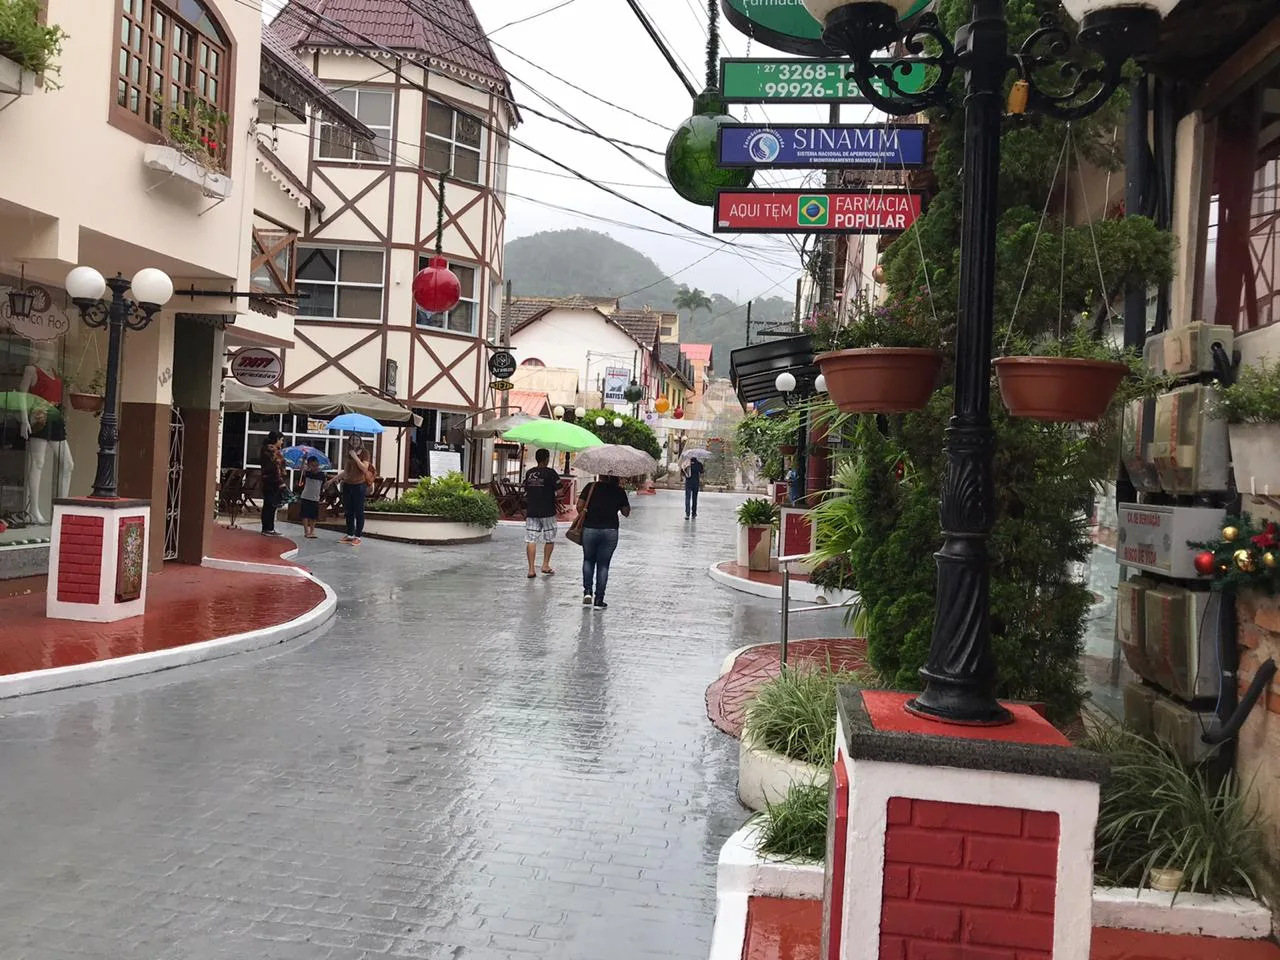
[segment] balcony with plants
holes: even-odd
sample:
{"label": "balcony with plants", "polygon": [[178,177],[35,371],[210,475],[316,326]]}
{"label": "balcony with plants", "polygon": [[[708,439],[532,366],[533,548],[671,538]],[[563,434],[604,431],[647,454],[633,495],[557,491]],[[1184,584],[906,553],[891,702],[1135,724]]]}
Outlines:
{"label": "balcony with plants", "polygon": [[0,0],[0,94],[19,96],[32,94],[38,82],[47,90],[57,90],[58,59],[62,51],[62,43],[67,35],[58,25],[43,23],[43,5],[41,0]]}

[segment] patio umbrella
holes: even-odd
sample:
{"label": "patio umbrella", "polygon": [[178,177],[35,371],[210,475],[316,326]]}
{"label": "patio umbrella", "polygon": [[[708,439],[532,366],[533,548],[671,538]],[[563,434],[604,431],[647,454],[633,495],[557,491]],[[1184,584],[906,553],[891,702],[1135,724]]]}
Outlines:
{"label": "patio umbrella", "polygon": [[655,458],[645,452],[629,446],[608,444],[591,448],[578,455],[575,465],[578,469],[588,473],[621,477],[637,477],[650,474],[657,466]]}
{"label": "patio umbrella", "polygon": [[711,451],[703,448],[694,448],[683,451],[680,458],[682,461],[696,458],[700,460],[705,460],[710,459],[713,455]]}
{"label": "patio umbrella", "polygon": [[332,431],[350,432],[365,434],[382,434],[386,429],[376,420],[363,414],[355,413],[347,413],[336,417],[327,423],[327,430]]}
{"label": "patio umbrella", "polygon": [[505,432],[502,436],[503,440],[570,453],[576,453],[594,447],[602,446],[603,442],[592,433],[574,424],[559,420],[536,419]]}
{"label": "patio umbrella", "polygon": [[468,430],[470,437],[477,439],[483,439],[499,437],[508,431],[537,419],[523,412],[515,412],[503,417],[477,423]]}
{"label": "patio umbrella", "polygon": [[321,469],[332,469],[332,463],[325,453],[317,448],[307,445],[297,445],[283,449],[281,454],[287,465],[294,469],[301,469],[308,457],[314,457],[318,460],[318,464]]}

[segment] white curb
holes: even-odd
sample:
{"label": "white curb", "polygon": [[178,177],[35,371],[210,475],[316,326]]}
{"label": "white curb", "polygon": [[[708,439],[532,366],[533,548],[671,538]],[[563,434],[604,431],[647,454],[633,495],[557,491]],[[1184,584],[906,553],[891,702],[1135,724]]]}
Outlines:
{"label": "white curb", "polygon": [[217,569],[310,579],[324,590],[324,599],[315,607],[293,620],[268,627],[188,645],[105,660],[26,672],[0,677],[0,699],[89,685],[122,678],[157,672],[252,651],[298,638],[320,627],[335,615],[337,601],[336,594],[327,584],[303,570],[293,567],[207,558],[202,565]]}
{"label": "white curb", "polygon": [[1147,889],[1094,887],[1092,923],[1096,927],[1138,930],[1163,934],[1246,940],[1267,938],[1271,933],[1271,912],[1265,905],[1243,897],[1222,897],[1193,893],[1170,894]]}
{"label": "white curb", "polygon": [[[707,572],[713,581],[740,592],[767,599],[781,600],[782,590],[780,584],[762,583],[727,573],[718,567],[724,560],[710,563]],[[790,588],[791,599],[793,603],[817,604],[845,604],[856,598],[857,594],[851,591],[830,590],[815,586],[807,580],[793,579]]]}
{"label": "white curb", "polygon": [[795,759],[752,743],[749,727],[745,725],[740,740],[738,782],[738,796],[741,803],[750,810],[763,813],[769,804],[776,804],[784,800],[793,783],[825,787],[829,780],[829,772],[822,767]]}

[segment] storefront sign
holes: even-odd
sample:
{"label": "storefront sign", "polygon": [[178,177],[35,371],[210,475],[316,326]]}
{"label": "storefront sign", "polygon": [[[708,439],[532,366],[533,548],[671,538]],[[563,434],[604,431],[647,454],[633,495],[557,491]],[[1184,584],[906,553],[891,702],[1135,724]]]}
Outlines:
{"label": "storefront sign", "polygon": [[[728,103],[849,104],[862,104],[867,102],[854,80],[849,77],[850,60],[783,60],[723,59],[721,63],[720,83],[724,101]],[[897,88],[906,93],[915,93],[924,87],[927,76],[925,65],[913,63],[894,77]],[[882,81],[873,78],[872,84],[882,96],[892,96]],[[895,62],[888,60],[875,60],[878,64]]]}
{"label": "storefront sign", "polygon": [[629,369],[618,367],[608,367],[604,373],[602,392],[602,403],[625,403],[625,392],[631,377],[631,373]]}
{"label": "storefront sign", "polygon": [[509,380],[498,380],[491,383],[490,386],[493,391],[504,392],[514,389],[514,383]]}
{"label": "storefront sign", "polygon": [[491,376],[497,380],[503,381],[508,380],[513,376],[517,368],[517,364],[513,355],[505,350],[499,350],[491,354],[488,360],[488,369]]}
{"label": "storefront sign", "polygon": [[924,210],[924,194],[917,191],[891,190],[858,190],[817,193],[798,190],[772,191],[722,191],[718,193],[713,231],[723,233],[827,233],[878,234],[902,232],[912,225]]}
{"label": "storefront sign", "polygon": [[231,362],[231,374],[239,382],[252,388],[267,388],[278,382],[282,375],[283,366],[281,358],[273,351],[263,348],[244,348],[234,355]]}
{"label": "storefront sign", "polygon": [[[727,20],[737,29],[761,43],[778,50],[803,56],[829,57],[832,51],[822,42],[822,26],[808,13],[801,0],[721,0],[721,7]],[[932,0],[918,0],[902,19],[905,19],[923,11]]]}
{"label": "storefront sign", "polygon": [[1225,515],[1225,510],[1208,508],[1186,508],[1154,505],[1120,504],[1117,511],[1119,520],[1117,560],[1123,566],[1160,573],[1179,579],[1197,579],[1199,575],[1194,568],[1195,551],[1188,547],[1188,541],[1201,542],[1218,538]]}
{"label": "storefront sign", "polygon": [[749,124],[725,124],[719,130],[718,165],[722,167],[766,167],[798,169],[840,167],[872,169],[886,166],[890,169],[919,168],[925,165],[927,127],[923,125],[791,125],[761,126]]}
{"label": "storefront sign", "polygon": [[70,330],[70,318],[65,311],[54,303],[53,296],[48,289],[38,285],[29,284],[26,289],[34,296],[31,314],[26,317],[13,317],[8,297],[11,287],[0,287],[0,318],[15,333],[33,341],[47,341],[57,339]]}

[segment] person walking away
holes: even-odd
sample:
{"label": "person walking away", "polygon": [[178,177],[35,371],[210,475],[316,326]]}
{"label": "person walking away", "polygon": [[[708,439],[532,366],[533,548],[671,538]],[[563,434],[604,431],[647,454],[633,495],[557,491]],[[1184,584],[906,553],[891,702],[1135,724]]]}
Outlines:
{"label": "person walking away", "polygon": [[703,464],[696,458],[691,458],[683,469],[685,496],[685,520],[696,519],[697,515],[697,506],[701,480],[704,470]]}
{"label": "person walking away", "polygon": [[789,498],[791,502],[792,506],[800,506],[804,495],[800,481],[800,475],[797,462],[793,461],[787,475]]}
{"label": "person walking away", "polygon": [[593,604],[596,609],[606,609],[605,593],[608,583],[611,561],[619,541],[619,516],[630,517],[631,509],[627,495],[616,477],[606,475],[587,485],[579,496],[578,509],[584,516],[582,535],[583,561],[583,605]]}
{"label": "person walking away", "polygon": [[304,528],[304,536],[308,539],[316,539],[315,527],[319,517],[320,500],[326,477],[320,467],[318,457],[311,456],[306,459],[300,487],[300,515]]}
{"label": "person walking away", "polygon": [[538,449],[535,455],[536,465],[526,472],[523,485],[526,498],[526,553],[528,565],[528,579],[534,579],[537,575],[535,567],[538,543],[543,544],[543,558],[541,570],[544,575],[554,575],[555,571],[551,566],[551,561],[557,529],[557,497],[561,476],[550,466],[551,452],[547,449]]}
{"label": "person walking away", "polygon": [[276,515],[283,498],[285,483],[285,475],[283,459],[279,453],[279,446],[283,438],[282,433],[273,429],[268,435],[260,451],[259,460],[262,504],[261,513],[261,533],[266,536],[278,536],[275,526]]}
{"label": "person walking away", "polygon": [[351,440],[343,470],[340,475],[346,528],[346,532],[339,542],[360,545],[365,522],[365,505],[372,471],[370,457],[364,448],[363,441],[358,437]]}

